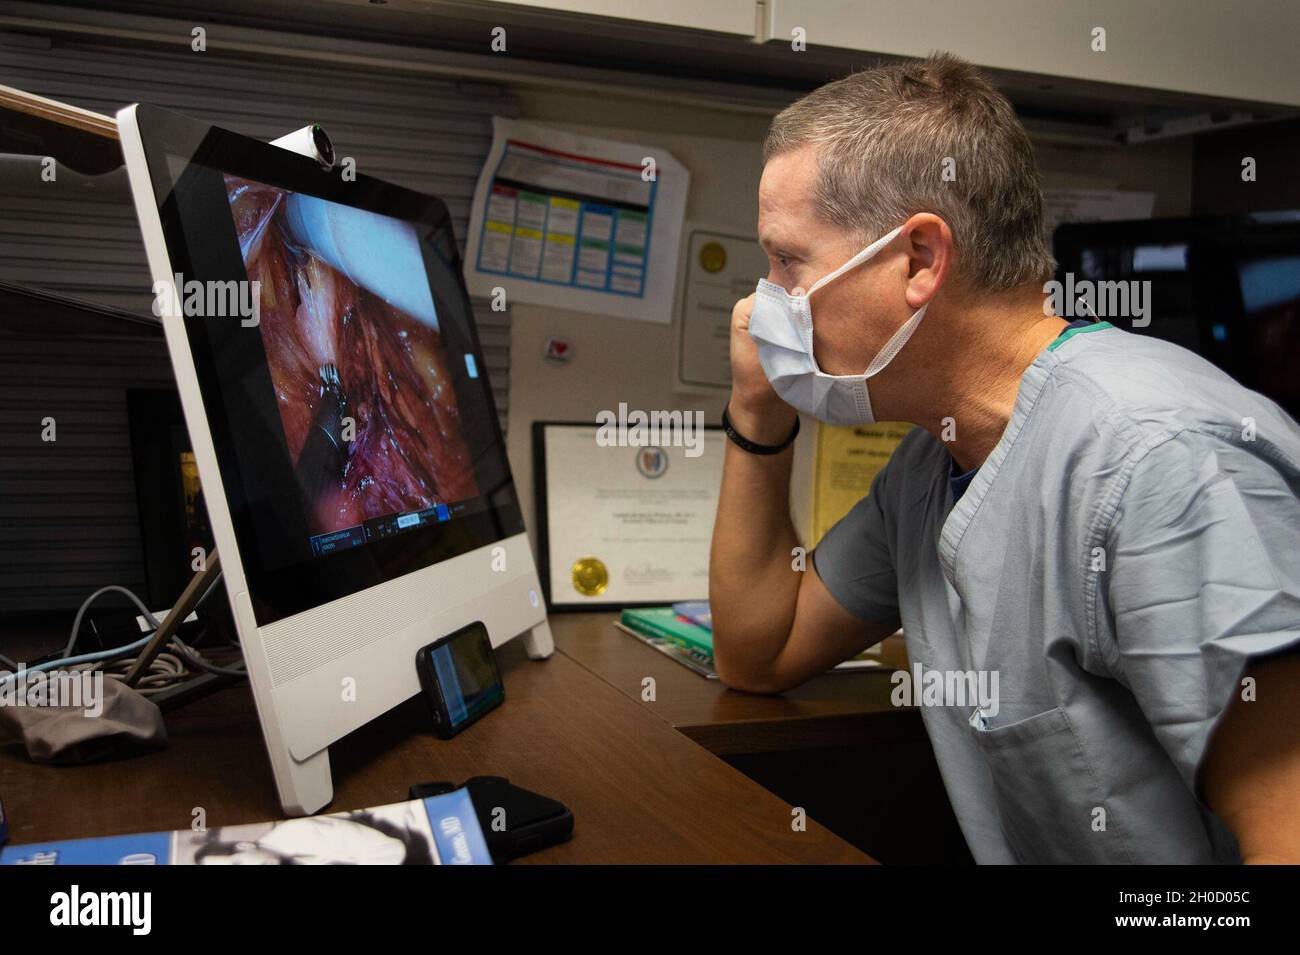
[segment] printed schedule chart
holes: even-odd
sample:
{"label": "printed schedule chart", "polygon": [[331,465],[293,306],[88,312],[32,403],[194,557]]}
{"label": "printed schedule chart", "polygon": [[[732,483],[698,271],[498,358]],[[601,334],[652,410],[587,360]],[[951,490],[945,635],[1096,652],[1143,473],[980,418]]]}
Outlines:
{"label": "printed schedule chart", "polygon": [[657,182],[644,180],[642,166],[564,152],[509,139],[494,173],[484,215],[476,262],[477,271],[639,298],[645,294],[651,228]]}

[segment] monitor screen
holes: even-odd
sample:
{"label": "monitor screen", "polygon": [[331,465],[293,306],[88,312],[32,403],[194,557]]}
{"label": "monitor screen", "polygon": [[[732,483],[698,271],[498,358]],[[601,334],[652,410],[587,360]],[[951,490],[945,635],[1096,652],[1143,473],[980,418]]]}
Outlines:
{"label": "monitor screen", "polygon": [[1300,213],[1282,212],[1234,216],[1062,225],[1053,237],[1061,285],[1069,281],[1144,283],[1146,310],[1139,321],[1132,316],[1100,316],[1133,332],[1161,338],[1197,352],[1248,387],[1272,399],[1293,417],[1300,415],[1300,379],[1293,373],[1300,350]]}
{"label": "monitor screen", "polygon": [[[1249,318],[1249,360],[1253,368],[1254,386],[1277,401],[1294,415],[1300,414],[1300,379],[1295,372],[1300,358],[1300,241],[1295,250],[1283,255],[1256,254],[1242,259],[1237,268],[1244,314]],[[1227,326],[1217,324],[1212,327],[1212,336],[1221,341],[1228,336]]]}
{"label": "monitor screen", "polygon": [[[1111,241],[1101,240],[1081,248],[1076,277],[1095,283],[1110,281],[1143,282],[1150,293],[1145,297],[1155,315],[1145,317],[1159,319],[1153,334],[1192,350],[1199,349],[1200,335],[1197,311],[1197,274],[1189,268],[1189,249],[1186,243],[1161,244],[1120,239]],[[1150,326],[1135,325],[1128,317],[1107,314],[1097,316],[1117,325],[1139,331]],[[1086,311],[1077,311],[1076,317],[1090,317]]]}
{"label": "monitor screen", "polygon": [[225,185],[246,272],[260,287],[259,326],[289,456],[304,504],[313,556],[317,557],[434,522],[449,521],[483,505],[449,364],[457,360],[470,380],[479,376],[474,353],[448,355],[420,254],[418,234],[411,223],[227,174]]}
{"label": "monitor screen", "polygon": [[522,533],[523,525],[446,207],[439,200],[360,175],[349,178],[274,146],[149,109],[140,119],[171,265],[176,270],[174,304],[181,313],[255,614],[260,626]]}

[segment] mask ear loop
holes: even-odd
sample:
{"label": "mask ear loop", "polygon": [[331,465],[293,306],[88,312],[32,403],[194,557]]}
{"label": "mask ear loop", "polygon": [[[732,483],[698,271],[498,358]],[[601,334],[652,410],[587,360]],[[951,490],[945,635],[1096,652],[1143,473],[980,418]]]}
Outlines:
{"label": "mask ear loop", "polygon": [[906,322],[891,337],[870,364],[864,374],[864,378],[871,378],[890,362],[904,346],[922,319],[928,307],[928,301]]}
{"label": "mask ear loop", "polygon": [[805,294],[809,299],[815,291],[826,285],[846,272],[856,267],[871,258],[892,241],[901,233],[903,227],[899,226],[894,230],[876,241],[855,255],[838,268],[820,279]]}
{"label": "mask ear loop", "polygon": [[[904,226],[899,226],[855,255],[837,269],[820,279],[805,293],[804,298],[810,300],[813,293],[848,271],[870,259],[891,242],[902,232]],[[870,377],[880,370],[902,347],[922,318],[929,303],[926,304],[895,333],[872,362],[863,378]],[[824,376],[810,347],[808,354],[816,371]],[[852,375],[838,376],[826,375],[827,378],[850,378],[857,377]],[[811,322],[808,332],[811,336]]]}

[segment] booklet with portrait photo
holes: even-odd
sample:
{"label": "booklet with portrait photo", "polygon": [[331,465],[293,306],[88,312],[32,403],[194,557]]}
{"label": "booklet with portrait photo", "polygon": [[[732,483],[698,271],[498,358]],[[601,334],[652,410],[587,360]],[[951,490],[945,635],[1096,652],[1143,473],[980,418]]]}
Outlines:
{"label": "booklet with portrait photo", "polygon": [[387,865],[493,864],[467,789],[461,788],[445,794],[379,807],[260,823],[9,846],[0,851],[0,865]]}

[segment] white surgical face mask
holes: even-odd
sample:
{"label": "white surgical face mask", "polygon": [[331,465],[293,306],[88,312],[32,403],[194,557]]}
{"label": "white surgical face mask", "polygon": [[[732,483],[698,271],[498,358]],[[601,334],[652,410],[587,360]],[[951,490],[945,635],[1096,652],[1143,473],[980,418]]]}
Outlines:
{"label": "white surgical face mask", "polygon": [[899,227],[861,251],[840,267],[819,280],[803,295],[792,295],[780,286],[763,279],[758,282],[748,330],[757,345],[760,362],[768,379],[779,396],[790,405],[827,423],[841,425],[869,424],[875,422],[866,381],[885,368],[899,352],[918,327],[928,306],[923,306],[892,336],[862,374],[837,376],[824,373],[818,367],[814,356],[812,320],[810,298],[817,291],[846,272],[863,264],[891,242],[903,230]]}

